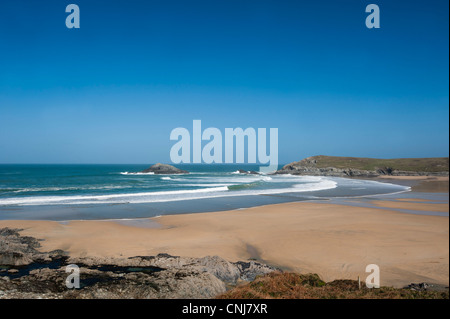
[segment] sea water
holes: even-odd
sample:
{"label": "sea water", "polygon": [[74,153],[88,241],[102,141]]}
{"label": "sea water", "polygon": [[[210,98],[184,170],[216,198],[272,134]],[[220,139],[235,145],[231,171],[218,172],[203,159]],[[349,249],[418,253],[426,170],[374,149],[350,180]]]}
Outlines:
{"label": "sea water", "polygon": [[150,165],[45,165],[0,165],[0,219],[51,219],[55,220],[129,218],[150,217],[164,214],[185,213],[234,209],[276,203],[324,198],[367,196],[408,191],[409,187],[370,180],[309,176],[241,174],[238,169],[250,171],[259,169],[257,165],[178,165],[179,168],[189,171],[189,174],[161,175],[139,173]]}

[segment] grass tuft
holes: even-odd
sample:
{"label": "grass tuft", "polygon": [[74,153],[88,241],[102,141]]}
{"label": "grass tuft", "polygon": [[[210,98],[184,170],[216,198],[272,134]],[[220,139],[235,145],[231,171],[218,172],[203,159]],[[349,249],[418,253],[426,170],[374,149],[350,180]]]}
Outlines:
{"label": "grass tuft", "polygon": [[236,287],[222,295],[218,296],[219,299],[449,299],[449,291],[442,292],[426,290],[427,291],[418,291],[407,289],[400,289],[389,287],[382,287],[378,289],[370,289],[364,286],[360,290],[357,281],[351,280],[336,280],[326,283],[316,274],[300,274],[284,272],[274,272],[264,276],[258,277],[252,282]]}

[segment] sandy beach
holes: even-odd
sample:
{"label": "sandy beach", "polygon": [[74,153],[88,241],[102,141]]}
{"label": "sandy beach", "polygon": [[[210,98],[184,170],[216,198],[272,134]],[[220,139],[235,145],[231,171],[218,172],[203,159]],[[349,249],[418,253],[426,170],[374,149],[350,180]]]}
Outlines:
{"label": "sandy beach", "polygon": [[[231,261],[254,259],[287,270],[302,273],[317,273],[325,280],[366,278],[365,267],[369,264],[377,264],[381,269],[381,285],[400,287],[413,282],[426,282],[449,285],[449,228],[448,217],[407,214],[386,209],[368,208],[321,203],[295,202],[229,211],[165,216],[135,221],[131,224],[117,221],[72,221],[63,223],[51,221],[0,221],[0,227],[10,227],[23,229],[22,234],[42,239],[42,250],[64,249],[73,257],[96,256],[125,257],[163,253],[181,256],[199,257],[217,255]],[[418,204],[404,200],[383,202],[379,205],[393,205],[397,208],[411,209],[412,205],[437,205],[435,209],[442,210],[442,204]]]}

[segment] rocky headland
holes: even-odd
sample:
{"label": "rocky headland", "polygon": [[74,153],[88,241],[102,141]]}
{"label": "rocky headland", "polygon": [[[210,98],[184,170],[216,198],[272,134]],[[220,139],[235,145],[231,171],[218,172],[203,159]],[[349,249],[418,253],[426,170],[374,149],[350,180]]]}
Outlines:
{"label": "rocky headland", "polygon": [[306,158],[300,161],[291,163],[284,166],[274,174],[286,174],[299,175],[320,176],[351,177],[371,177],[394,176],[449,176],[449,158],[424,158],[402,159],[379,159],[348,157],[342,157],[324,156],[320,155]]}

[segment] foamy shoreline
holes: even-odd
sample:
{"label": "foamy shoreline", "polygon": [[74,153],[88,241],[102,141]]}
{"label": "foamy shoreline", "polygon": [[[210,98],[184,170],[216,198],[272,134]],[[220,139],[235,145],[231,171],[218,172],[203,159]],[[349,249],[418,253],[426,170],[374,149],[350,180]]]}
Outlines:
{"label": "foamy shoreline", "polygon": [[66,196],[28,196],[0,199],[0,219],[17,219],[56,220],[141,218],[159,215],[216,211],[245,208],[287,202],[350,197],[376,196],[380,194],[392,194],[408,191],[410,186],[375,180],[361,180],[345,178],[330,178],[299,176],[256,177],[258,181],[262,178],[271,179],[255,186],[247,187],[254,177],[245,176],[245,183],[240,185],[226,184],[220,179],[213,184],[209,183],[184,184],[184,186],[196,186],[200,189],[168,190],[159,190],[151,192],[121,193],[100,195]]}

